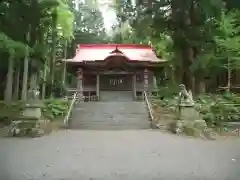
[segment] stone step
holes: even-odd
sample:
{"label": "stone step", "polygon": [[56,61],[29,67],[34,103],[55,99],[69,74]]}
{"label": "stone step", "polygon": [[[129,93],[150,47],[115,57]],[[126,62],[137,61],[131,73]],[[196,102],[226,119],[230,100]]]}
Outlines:
{"label": "stone step", "polygon": [[70,129],[91,129],[95,130],[100,129],[112,130],[129,129],[149,129],[151,126],[148,115],[147,108],[144,102],[136,102],[132,101],[126,102],[104,102],[100,101],[100,102],[79,103],[73,110],[70,122]]}
{"label": "stone step", "polygon": [[144,124],[137,124],[139,123],[131,124],[118,124],[102,123],[96,123],[84,124],[78,123],[80,124],[71,124],[70,127],[72,129],[84,129],[101,130],[101,129],[108,130],[115,130],[120,129],[118,130],[123,129],[121,130],[130,129],[150,129],[151,125],[150,123]]}
{"label": "stone step", "polygon": [[92,127],[88,126],[83,126],[79,127],[81,126],[77,127],[79,126],[73,126],[75,127],[70,127],[70,129],[83,130],[112,130],[110,131],[119,130],[135,130],[148,129],[152,129],[148,127],[138,127],[134,126],[132,127],[128,126],[124,127],[120,127],[114,126],[116,127],[101,126],[93,126],[95,127],[91,126]]}
{"label": "stone step", "polygon": [[83,112],[81,111],[88,112],[93,112],[110,113],[128,113],[132,114],[145,113],[147,107],[144,105],[142,105],[142,107],[138,105],[139,106],[131,105],[125,105],[119,106],[113,105],[109,104],[111,105],[105,105],[99,106],[93,105],[89,107],[77,107],[73,110],[76,111]]}
{"label": "stone step", "polygon": [[148,123],[150,121],[147,119],[143,119],[135,120],[131,119],[133,120],[121,120],[123,121],[119,120],[105,119],[93,120],[95,119],[83,119],[76,121],[76,120],[71,123],[87,123],[85,124],[92,123],[108,123],[123,124],[129,124],[133,123],[140,124]]}
{"label": "stone step", "polygon": [[72,129],[104,129],[108,130],[121,129],[150,129],[151,125],[150,121],[142,123],[137,122],[135,123],[119,123],[101,122],[92,122],[84,123],[86,122],[71,123],[69,127]]}
{"label": "stone step", "polygon": [[147,124],[151,121],[136,121],[128,122],[126,121],[122,122],[106,121],[80,121],[76,122],[77,121],[70,123],[72,124],[109,124],[118,125],[116,124],[123,125],[128,125],[135,124],[139,124],[144,125],[142,124]]}
{"label": "stone step", "polygon": [[133,114],[129,113],[108,113],[92,112],[86,112],[82,111],[84,112],[76,112],[72,113],[72,116],[76,116],[80,118],[83,118],[87,116],[88,117],[101,118],[99,119],[110,118],[123,118],[121,119],[130,118],[144,118],[148,117],[148,113],[147,112],[143,113],[131,113]]}
{"label": "stone step", "polygon": [[135,119],[128,119],[124,120],[116,119],[98,119],[98,120],[91,118],[93,119],[89,118],[90,119],[84,118],[86,119],[79,119],[75,122],[86,122],[86,123],[90,122],[99,123],[103,122],[112,123],[110,122],[117,123],[136,123],[134,122],[139,123],[144,123],[149,121],[148,118]]}
{"label": "stone step", "polygon": [[117,115],[113,116],[105,115],[107,116],[102,115],[100,116],[97,114],[92,115],[88,114],[82,114],[76,115],[76,114],[72,117],[70,117],[78,122],[125,122],[123,123],[132,122],[146,122],[146,119],[147,121],[149,117],[147,115],[141,116],[137,116],[131,115],[133,116],[127,115]]}

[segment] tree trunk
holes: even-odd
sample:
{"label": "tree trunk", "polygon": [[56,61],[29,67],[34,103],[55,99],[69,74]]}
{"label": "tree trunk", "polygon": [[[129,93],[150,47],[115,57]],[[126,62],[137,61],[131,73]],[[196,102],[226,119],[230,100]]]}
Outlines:
{"label": "tree trunk", "polygon": [[44,99],[45,99],[46,93],[46,88],[47,74],[48,63],[48,59],[47,59],[44,65],[44,69],[43,82],[44,80],[42,87],[42,91],[41,98]]}
{"label": "tree trunk", "polygon": [[195,76],[195,95],[197,95],[202,94],[206,92],[206,86],[204,78],[202,77],[197,76],[196,78]]}
{"label": "tree trunk", "polygon": [[10,57],[8,61],[8,68],[7,79],[5,91],[5,95],[4,98],[5,102],[9,103],[12,99],[12,95],[13,79],[13,71],[14,61],[13,57]]}
{"label": "tree trunk", "polygon": [[[24,60],[23,78],[22,85],[21,99],[22,101],[26,101],[27,99],[28,83],[28,78],[29,60],[28,53],[26,53]],[[27,42],[30,42],[31,28],[30,24],[29,26],[29,31],[26,35],[26,38]]]}
{"label": "tree trunk", "polygon": [[52,98],[54,94],[53,90],[54,84],[54,79],[55,67],[56,53],[57,37],[57,16],[55,11],[52,16],[52,40],[51,55],[50,72],[51,87],[50,90],[51,96]]}
{"label": "tree trunk", "polygon": [[240,69],[236,69],[236,84],[239,88],[240,84]]}
{"label": "tree trunk", "polygon": [[[65,62],[64,60],[63,67],[62,81],[63,86],[64,84],[65,86],[66,72],[66,61]],[[63,46],[65,46],[64,51],[64,59],[66,60],[67,54],[67,41],[65,41],[65,45]]]}
{"label": "tree trunk", "polygon": [[63,63],[63,68],[62,81],[61,92],[62,96],[65,92],[64,93],[65,89],[66,83],[65,84],[66,78],[66,63],[67,53],[67,49],[68,43],[66,39],[64,46],[64,59],[65,61]]}
{"label": "tree trunk", "polygon": [[175,67],[173,66],[171,66],[170,69],[171,83],[175,85],[176,83],[175,72],[174,74],[175,70]]}
{"label": "tree trunk", "polygon": [[14,97],[15,100],[18,100],[19,96],[19,91],[20,77],[20,65],[18,65],[16,69],[15,82]]}
{"label": "tree trunk", "polygon": [[228,58],[228,62],[227,69],[228,72],[226,73],[228,74],[227,77],[228,81],[227,82],[227,91],[230,92],[231,90],[231,84],[232,78],[231,80],[232,76],[231,78],[232,74],[231,65],[230,58]]}
{"label": "tree trunk", "polygon": [[22,89],[21,96],[21,100],[26,101],[27,99],[27,95],[28,87],[27,89],[28,85],[28,71],[29,67],[28,69],[29,63],[29,58],[26,56],[24,59],[24,67],[23,74]]}
{"label": "tree trunk", "polygon": [[37,73],[35,72],[31,74],[30,81],[30,89],[35,89],[37,86]]}
{"label": "tree trunk", "polygon": [[182,67],[181,69],[178,65],[177,68],[176,66],[174,72],[175,82],[178,84],[182,84],[183,74]]}
{"label": "tree trunk", "polygon": [[199,84],[199,94],[206,93],[206,85],[204,80],[202,80]]}
{"label": "tree trunk", "polygon": [[182,57],[183,63],[183,67],[182,67],[184,71],[183,72],[183,79],[182,81],[184,85],[185,85],[187,90],[191,90],[192,92],[193,88],[193,76],[194,78],[192,71],[191,73],[190,66],[192,65],[193,59],[193,51],[191,47],[186,47],[186,48],[182,50]]}

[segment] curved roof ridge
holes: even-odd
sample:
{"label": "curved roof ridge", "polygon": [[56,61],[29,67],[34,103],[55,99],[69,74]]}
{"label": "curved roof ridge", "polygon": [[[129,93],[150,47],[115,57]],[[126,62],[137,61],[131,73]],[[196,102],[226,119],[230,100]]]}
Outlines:
{"label": "curved roof ridge", "polygon": [[104,61],[107,57],[112,56],[122,56],[124,55],[129,61],[133,61],[158,62],[162,62],[166,60],[160,59],[158,58],[153,50],[150,45],[132,44],[79,44],[77,48],[75,57],[71,60],[74,62],[95,61]]}
{"label": "curved roof ridge", "polygon": [[145,48],[143,49],[148,48],[146,49],[151,48],[152,50],[152,47],[148,45],[138,44],[78,44],[78,46],[77,44],[78,48],[113,48],[115,49],[116,47],[121,48],[134,48],[138,49]]}

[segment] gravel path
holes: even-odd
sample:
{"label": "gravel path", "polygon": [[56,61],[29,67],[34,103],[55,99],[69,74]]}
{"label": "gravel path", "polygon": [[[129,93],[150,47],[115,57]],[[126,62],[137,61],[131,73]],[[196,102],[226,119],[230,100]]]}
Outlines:
{"label": "gravel path", "polygon": [[90,131],[68,130],[56,132],[45,137],[34,139],[18,139],[8,138],[0,139],[0,179],[3,180],[100,180],[211,180],[240,180],[240,140],[205,141],[183,137],[179,137],[152,130],[107,131]]}

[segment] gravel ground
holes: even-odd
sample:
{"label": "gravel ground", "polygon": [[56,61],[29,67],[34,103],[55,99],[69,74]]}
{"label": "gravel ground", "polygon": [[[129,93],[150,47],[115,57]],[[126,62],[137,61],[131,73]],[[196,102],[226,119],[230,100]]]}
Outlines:
{"label": "gravel ground", "polygon": [[51,135],[40,138],[32,139],[4,138],[0,138],[0,180],[101,180],[211,180],[240,180],[240,140],[229,140],[207,141],[196,139],[175,136],[157,131],[151,130],[107,131],[66,130],[53,133]]}

